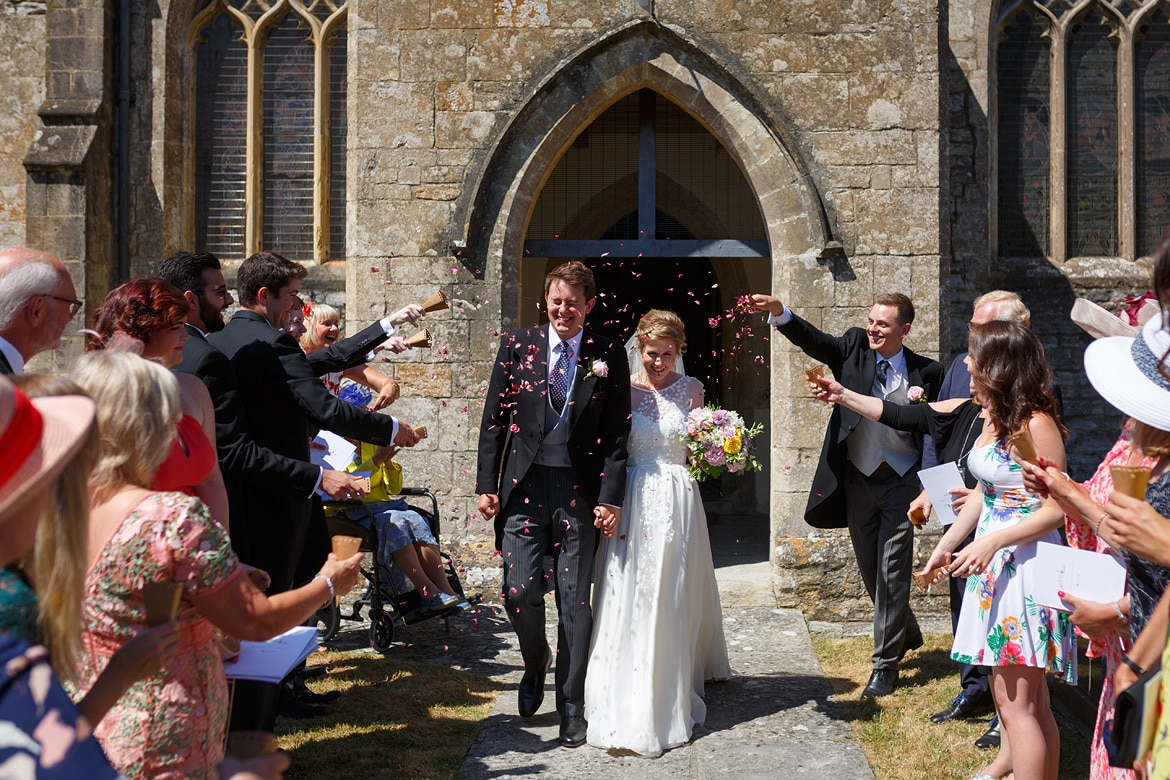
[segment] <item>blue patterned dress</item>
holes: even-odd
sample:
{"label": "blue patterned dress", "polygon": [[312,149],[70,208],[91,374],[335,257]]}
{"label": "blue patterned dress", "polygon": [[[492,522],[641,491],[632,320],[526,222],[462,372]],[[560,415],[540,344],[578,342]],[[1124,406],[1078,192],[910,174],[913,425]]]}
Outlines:
{"label": "blue patterned dress", "polygon": [[[958,662],[992,667],[1018,665],[1046,668],[1069,683],[1076,683],[1076,638],[1066,614],[1034,603],[1030,561],[1034,558],[1036,542],[1001,548],[993,555],[989,567],[982,573],[968,578],[951,655]],[[972,449],[968,459],[969,471],[979,479],[983,502],[976,532],[976,539],[1023,521],[1041,506],[1040,497],[1023,489],[1022,469],[1009,456],[1001,441]],[[1038,540],[1058,544],[1062,543],[1058,531],[1054,529]]]}

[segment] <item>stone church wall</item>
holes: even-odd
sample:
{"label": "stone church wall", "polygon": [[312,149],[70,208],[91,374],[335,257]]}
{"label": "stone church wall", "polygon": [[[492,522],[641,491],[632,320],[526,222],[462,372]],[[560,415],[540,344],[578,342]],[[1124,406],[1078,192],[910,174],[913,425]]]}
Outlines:
{"label": "stone church wall", "polygon": [[[401,457],[408,484],[430,485],[440,496],[444,541],[478,577],[499,573],[489,526],[475,512],[474,477],[479,418],[499,332],[516,324],[519,281],[502,225],[522,224],[538,188],[517,191],[529,170],[501,179],[502,156],[547,151],[548,137],[567,144],[576,128],[561,125],[566,93],[587,99],[603,71],[630,90],[649,84],[652,56],[669,62],[678,86],[692,66],[691,92],[671,96],[680,103],[707,101],[711,132],[736,139],[745,168],[784,159],[793,176],[755,189],[783,206],[766,219],[773,250],[773,290],[802,315],[831,333],[862,324],[874,296],[887,290],[909,293],[919,308],[909,347],[945,361],[961,349],[972,298],[993,286],[1020,290],[1032,309],[1064,390],[1074,474],[1084,477],[1117,423],[1086,385],[1078,363],[1085,340],[1066,319],[1075,293],[1103,300],[1144,286],[1141,263],[994,262],[988,242],[989,150],[988,39],[991,0],[826,3],[819,0],[349,0],[347,261],[312,269],[305,289],[344,310],[350,332],[387,312],[443,288],[453,307],[424,321],[436,345],[377,366],[404,381],[394,414],[429,429],[429,439]],[[771,472],[772,543],[777,601],[822,619],[867,621],[870,610],[844,533],[810,531],[801,518],[829,410],[809,399],[800,374],[807,360],[779,337],[770,340]],[[180,55],[196,0],[173,0],[150,7],[132,4],[131,267],[135,274],[151,272],[163,256],[192,244],[186,217],[192,190],[184,176],[190,67]],[[0,124],[0,240],[25,241],[25,157],[45,92],[45,20],[33,2],[6,4],[0,23],[10,47]],[[727,118],[749,113],[764,131],[752,134]],[[92,278],[110,276],[106,258]],[[112,133],[103,114],[99,139]],[[109,181],[84,185],[108,193]]]}
{"label": "stone church wall", "polygon": [[6,52],[3,79],[4,88],[0,93],[0,246],[23,244],[25,240],[25,170],[22,162],[38,126],[37,111],[45,97],[45,34],[46,26],[45,3],[32,0],[17,0],[4,3],[0,8],[0,40],[4,41]]}

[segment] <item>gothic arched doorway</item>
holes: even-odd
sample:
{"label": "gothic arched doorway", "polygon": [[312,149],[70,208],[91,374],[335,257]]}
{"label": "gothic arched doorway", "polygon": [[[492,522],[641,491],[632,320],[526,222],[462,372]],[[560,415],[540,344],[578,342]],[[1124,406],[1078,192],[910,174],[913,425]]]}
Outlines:
{"label": "gothic arched doorway", "polygon": [[[641,89],[618,100],[580,132],[550,173],[534,203],[521,259],[520,325],[542,322],[541,297],[545,272],[569,258],[581,258],[594,269],[598,284],[598,301],[586,326],[625,343],[640,316],[653,307],[673,310],[683,318],[688,333],[687,372],[703,381],[708,402],[742,411],[749,420],[768,408],[769,376],[761,367],[768,345],[764,339],[743,338],[761,318],[737,319],[734,310],[738,296],[771,287],[770,254],[759,202],[739,166],[719,140],[684,109],[650,89]],[[719,501],[714,511],[762,513],[767,510],[767,481],[734,477],[703,491]],[[767,463],[767,448],[758,453]]]}

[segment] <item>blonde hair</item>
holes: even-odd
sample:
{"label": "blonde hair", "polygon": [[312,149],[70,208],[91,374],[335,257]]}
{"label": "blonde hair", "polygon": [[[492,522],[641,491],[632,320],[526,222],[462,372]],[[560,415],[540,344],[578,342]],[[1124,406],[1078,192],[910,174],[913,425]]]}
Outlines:
{"label": "blonde hair", "polygon": [[155,472],[165,459],[182,413],[177,380],[171,372],[156,363],[130,353],[99,351],[82,355],[72,373],[72,377],[96,402],[101,451],[90,485],[99,492],[125,484],[147,487]]}
{"label": "blonde hair", "polygon": [[637,325],[635,333],[639,351],[644,349],[646,342],[657,339],[672,339],[676,344],[680,355],[685,352],[686,344],[685,327],[680,317],[672,311],[656,309],[652,309],[642,316]]}
{"label": "blonde hair", "polygon": [[[89,504],[88,481],[99,454],[100,442],[96,426],[91,426],[86,440],[68,467],[58,474],[50,488],[48,501],[38,522],[33,552],[17,563],[32,583],[38,606],[37,623],[41,633],[40,639],[49,650],[51,665],[61,678],[70,681],[75,680],[82,647],[81,638],[82,610],[87,562]],[[66,378],[46,375],[25,374],[13,377],[14,383],[30,397],[85,395],[79,386]]]}
{"label": "blonde hair", "polygon": [[997,303],[995,320],[1014,321],[1030,328],[1030,311],[1024,303],[1018,294],[1003,290],[994,290],[977,297],[973,304],[973,311],[988,303]]}
{"label": "blonde hair", "polygon": [[1163,458],[1170,454],[1170,432],[1163,431],[1136,420],[1134,420],[1133,435],[1132,439],[1134,447],[1141,451],[1146,457]]}
{"label": "blonde hair", "polygon": [[327,304],[319,303],[312,303],[303,323],[306,331],[300,338],[300,345],[306,352],[321,348],[325,345],[317,339],[316,326],[330,321],[340,326],[340,314],[337,309]]}

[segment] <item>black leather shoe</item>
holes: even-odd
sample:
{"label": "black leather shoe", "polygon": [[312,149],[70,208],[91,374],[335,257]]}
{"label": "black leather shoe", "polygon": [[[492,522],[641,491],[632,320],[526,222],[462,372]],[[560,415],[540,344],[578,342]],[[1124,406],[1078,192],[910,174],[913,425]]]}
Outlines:
{"label": "black leather shoe", "polygon": [[301,670],[296,676],[303,680],[315,679],[324,675],[328,669],[323,665],[318,665],[320,666],[308,667]]}
{"label": "black leather shoe", "polygon": [[930,721],[934,723],[940,723],[956,719],[965,719],[981,713],[988,708],[988,703],[961,693],[955,697],[947,708],[931,716]]}
{"label": "black leather shoe", "polygon": [[543,701],[546,676],[551,658],[551,652],[546,648],[543,662],[537,669],[526,669],[519,686],[518,699],[518,707],[519,715],[523,718],[532,717],[538,710]]}
{"label": "black leather shoe", "polygon": [[583,717],[577,716],[566,716],[562,718],[559,735],[559,741],[562,746],[569,747],[577,747],[585,743],[587,731],[587,724]]}
{"label": "black leather shoe", "polygon": [[306,704],[315,705],[326,705],[340,698],[341,694],[339,691],[330,691],[323,693],[316,693],[310,690],[306,685],[303,678],[299,675],[294,677],[291,683],[291,690],[294,697],[299,701]]}
{"label": "black leather shoe", "polygon": [[974,742],[974,746],[981,749],[999,748],[1001,743],[1000,724],[998,717],[996,717],[991,720],[988,730]]}
{"label": "black leather shoe", "polygon": [[289,685],[283,685],[281,691],[277,711],[279,717],[294,719],[309,719],[327,714],[328,709],[324,706],[302,701],[296,697]]}
{"label": "black leather shoe", "polygon": [[895,690],[899,671],[895,669],[880,669],[873,672],[869,681],[861,695],[861,700],[871,700],[878,697],[889,695]]}
{"label": "black leather shoe", "polygon": [[898,662],[902,661],[908,652],[922,648],[924,645],[924,639],[920,631],[913,636],[907,637],[904,641],[901,651],[898,656]]}
{"label": "black leather shoe", "polygon": [[316,693],[306,688],[305,689],[296,691],[294,694],[297,700],[303,703],[313,705],[326,705],[340,698],[341,694],[339,691],[330,691],[323,693]]}

